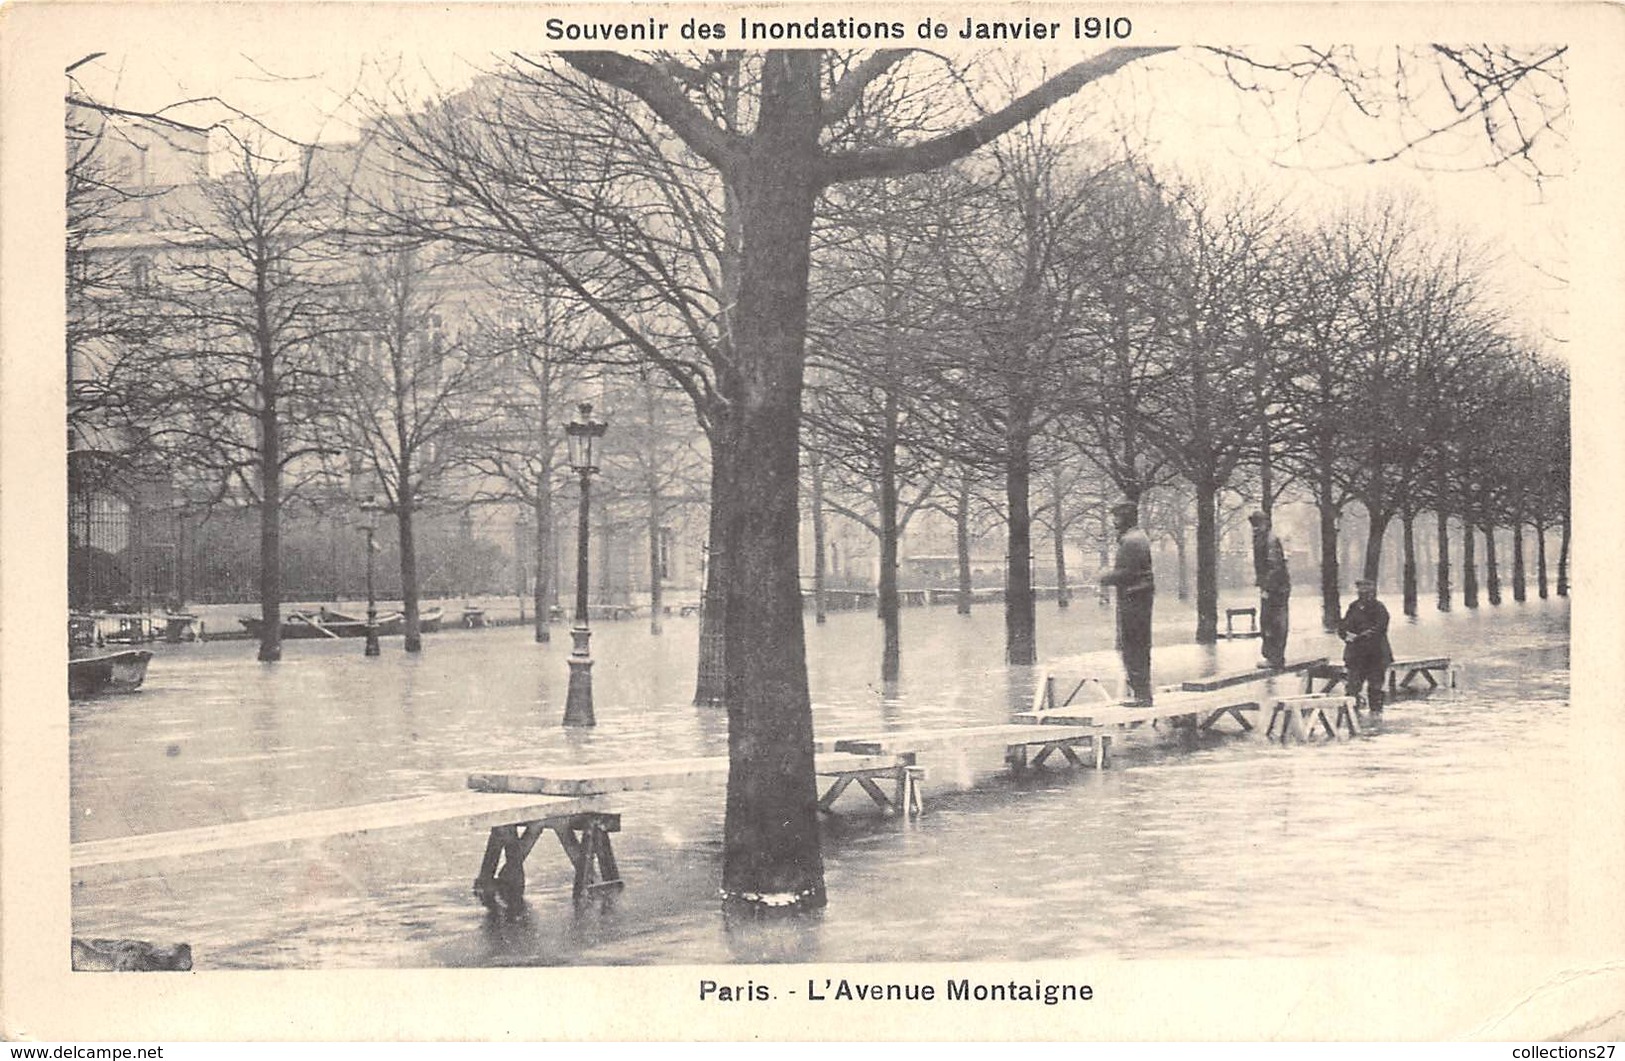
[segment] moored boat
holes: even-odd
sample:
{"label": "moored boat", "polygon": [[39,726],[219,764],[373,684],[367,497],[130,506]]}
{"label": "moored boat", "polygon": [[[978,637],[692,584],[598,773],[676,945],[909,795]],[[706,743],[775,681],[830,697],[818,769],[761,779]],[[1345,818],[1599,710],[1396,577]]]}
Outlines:
{"label": "moored boat", "polygon": [[70,700],[110,693],[134,692],[143,684],[149,662],[154,654],[147,650],[126,650],[70,659],[68,663],[69,691]]}
{"label": "moored boat", "polygon": [[69,619],[69,639],[68,683],[70,699],[79,699],[107,693],[135,692],[143,684],[152,652],[139,649],[107,651],[101,647],[98,626],[93,616],[72,614]]}
{"label": "moored boat", "polygon": [[[313,611],[296,609],[284,617],[281,628],[282,640],[300,639],[365,637],[367,630],[367,620],[323,607]],[[402,611],[392,611],[377,616],[377,632],[379,636],[400,636],[404,633],[405,617]],[[420,631],[426,633],[438,631],[443,618],[443,609],[436,607],[421,612],[419,621]],[[252,638],[260,638],[263,628],[263,619],[243,617],[239,619]]]}

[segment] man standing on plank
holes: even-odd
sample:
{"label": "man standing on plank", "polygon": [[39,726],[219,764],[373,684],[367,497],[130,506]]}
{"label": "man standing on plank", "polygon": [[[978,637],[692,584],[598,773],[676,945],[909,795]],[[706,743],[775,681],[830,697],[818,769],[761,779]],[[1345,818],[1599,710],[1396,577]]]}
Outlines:
{"label": "man standing on plank", "polygon": [[1290,577],[1282,541],[1272,528],[1270,517],[1260,509],[1248,516],[1252,526],[1256,583],[1260,591],[1260,624],[1263,640],[1261,665],[1274,669],[1284,669],[1289,620]]}
{"label": "man standing on plank", "polygon": [[1119,542],[1113,569],[1100,573],[1099,584],[1118,587],[1117,618],[1121,657],[1136,704],[1149,707],[1153,702],[1150,672],[1151,623],[1154,593],[1150,539],[1137,525],[1137,504],[1131,501],[1122,501],[1112,508]]}
{"label": "man standing on plank", "polygon": [[1387,635],[1389,614],[1385,606],[1376,599],[1376,584],[1371,578],[1356,579],[1357,599],[1351,603],[1339,627],[1339,635],[1344,642],[1345,687],[1350,694],[1360,697],[1362,684],[1367,686],[1366,705],[1370,711],[1379,712],[1383,709],[1384,683],[1388,666],[1394,658]]}

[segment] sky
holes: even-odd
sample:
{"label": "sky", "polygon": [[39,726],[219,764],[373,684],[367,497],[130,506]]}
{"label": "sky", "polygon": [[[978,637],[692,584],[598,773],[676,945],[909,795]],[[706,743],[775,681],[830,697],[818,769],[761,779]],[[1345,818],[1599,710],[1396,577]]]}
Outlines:
{"label": "sky", "polygon": [[[1239,91],[1226,81],[1211,58],[1186,49],[1131,65],[1056,111],[1112,137],[1126,137],[1156,165],[1219,185],[1246,183],[1284,196],[1311,217],[1376,192],[1405,189],[1446,227],[1490,248],[1503,300],[1553,355],[1563,357],[1568,328],[1567,182],[1561,177],[1538,184],[1518,171],[1476,166],[1483,136],[1474,129],[1436,144],[1428,155],[1375,164],[1352,164],[1336,123],[1320,125],[1318,139],[1300,143],[1301,114],[1322,111]],[[153,110],[188,98],[217,97],[295,139],[308,142],[353,139],[370,100],[386,98],[398,85],[414,102],[460,88],[492,60],[488,54],[427,51],[369,53],[342,46],[277,53],[212,54],[206,62],[193,55],[149,51],[102,56],[75,71],[82,85],[101,99],[138,110]],[[204,124],[218,108],[198,103],[175,113]],[[1466,172],[1426,172],[1419,164],[1466,168]],[[1026,60],[1055,63],[1063,57],[1033,52]]]}

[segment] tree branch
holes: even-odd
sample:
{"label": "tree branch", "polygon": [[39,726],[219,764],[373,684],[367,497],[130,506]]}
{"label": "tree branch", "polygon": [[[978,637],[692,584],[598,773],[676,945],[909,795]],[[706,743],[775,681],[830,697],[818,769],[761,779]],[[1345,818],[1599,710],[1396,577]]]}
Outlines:
{"label": "tree branch", "polygon": [[645,103],[695,152],[726,175],[743,149],[739,137],[716,126],[689,101],[669,74],[650,64],[615,52],[581,51],[557,53],[563,61],[586,75],[629,92]]}
{"label": "tree branch", "polygon": [[822,186],[858,179],[911,174],[931,170],[965,156],[1093,82],[1137,60],[1174,50],[1170,47],[1114,48],[1067,69],[1009,104],[952,133],[925,142],[902,147],[841,152],[826,156],[819,165],[817,179]]}

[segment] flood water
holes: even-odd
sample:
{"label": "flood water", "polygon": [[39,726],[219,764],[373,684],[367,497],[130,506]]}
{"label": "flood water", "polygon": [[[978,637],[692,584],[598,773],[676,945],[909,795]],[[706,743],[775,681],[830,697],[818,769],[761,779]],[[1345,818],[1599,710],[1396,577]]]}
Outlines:
{"label": "flood water", "polygon": [[[550,836],[530,856],[525,909],[490,913],[469,893],[486,836],[449,823],[97,869],[74,881],[73,934],[190,942],[197,968],[345,968],[1059,959],[1075,956],[1259,957],[1537,945],[1564,917],[1568,891],[1569,605],[1555,600],[1422,616],[1393,622],[1396,655],[1452,655],[1464,672],[1460,693],[1399,702],[1359,739],[1282,747],[1261,735],[1196,735],[1147,727],[1124,734],[1106,771],[1049,765],[1019,779],[1005,772],[999,745],[924,753],[926,814],[913,823],[882,815],[853,785],[825,826],[828,910],[775,925],[730,925],[719,910],[722,786],[617,796],[624,824],[614,843],[627,888],[610,902],[572,905],[569,864]],[[671,618],[658,638],[639,620],[594,626],[596,729],[561,728],[568,636],[539,647],[522,627],[434,633],[416,658],[386,638],[381,658],[363,659],[360,640],[289,642],[278,665],[258,665],[249,641],[158,647],[142,692],[71,704],[71,804],[75,842],[192,827],[460,789],[468,772],[547,763],[725,754],[723,713],[691,705],[698,620]],[[807,633],[818,734],[997,722],[1030,699],[1036,673],[1117,675],[1109,611],[1084,600],[1065,611],[1040,603],[1040,668],[1005,666],[1001,608],[984,604],[966,618],[943,606],[904,610],[904,679],[895,691],[879,687],[880,625],[870,613],[841,613]],[[1180,604],[1159,601],[1153,678],[1159,684],[1252,665],[1258,641],[1188,645],[1195,621]],[[1289,656],[1339,655],[1310,592],[1298,592]]]}

